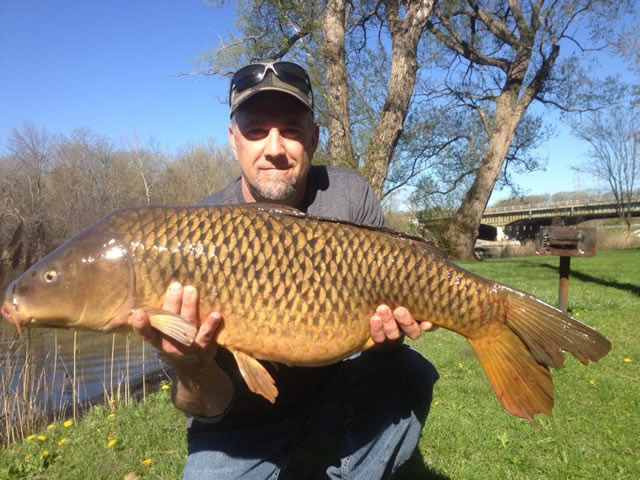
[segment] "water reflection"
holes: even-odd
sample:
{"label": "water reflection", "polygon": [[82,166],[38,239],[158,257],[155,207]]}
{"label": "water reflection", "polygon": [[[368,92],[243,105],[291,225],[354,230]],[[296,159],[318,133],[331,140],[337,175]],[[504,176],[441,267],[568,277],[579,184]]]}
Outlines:
{"label": "water reflection", "polygon": [[103,399],[122,399],[134,388],[142,383],[143,375],[147,378],[163,369],[153,347],[146,345],[131,333],[105,334],[77,331],[75,358],[74,362],[74,331],[70,330],[42,328],[24,330],[25,341],[20,340],[14,327],[5,322],[0,322],[0,389],[5,403],[15,397],[31,398],[30,402],[36,401],[39,406],[49,412],[72,406],[74,385],[78,404],[90,400],[94,403]]}

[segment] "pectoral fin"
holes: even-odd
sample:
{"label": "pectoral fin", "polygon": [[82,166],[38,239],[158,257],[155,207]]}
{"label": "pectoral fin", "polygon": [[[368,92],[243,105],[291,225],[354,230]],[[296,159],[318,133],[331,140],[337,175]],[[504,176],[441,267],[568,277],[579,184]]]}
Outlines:
{"label": "pectoral fin", "polygon": [[243,352],[230,349],[238,365],[240,373],[251,391],[261,395],[273,404],[278,394],[278,392],[273,379],[269,373],[259,361],[247,354]]}
{"label": "pectoral fin", "polygon": [[175,313],[159,309],[145,309],[150,321],[152,327],[158,330],[186,346],[190,346],[194,341],[197,329],[194,325]]}

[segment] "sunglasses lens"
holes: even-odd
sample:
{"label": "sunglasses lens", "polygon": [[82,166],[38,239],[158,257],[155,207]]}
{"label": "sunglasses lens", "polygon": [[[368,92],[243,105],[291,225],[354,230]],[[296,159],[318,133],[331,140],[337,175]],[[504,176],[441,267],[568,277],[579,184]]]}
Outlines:
{"label": "sunglasses lens", "polygon": [[[310,89],[309,81],[306,73],[302,68],[295,64],[288,62],[277,62],[272,67],[278,77],[283,81],[301,90],[305,93],[309,93]],[[235,73],[232,80],[232,87],[238,94],[258,84],[264,79],[264,75],[269,69],[262,64],[253,64],[242,68]]]}
{"label": "sunglasses lens", "polygon": [[265,66],[261,64],[253,64],[242,68],[235,73],[232,80],[232,88],[235,87],[236,92],[239,93],[257,84],[263,80],[265,71]]}
{"label": "sunglasses lens", "polygon": [[306,73],[302,68],[295,64],[287,62],[277,62],[273,67],[278,77],[283,81],[299,89],[305,93],[309,93],[310,89],[310,84]]}

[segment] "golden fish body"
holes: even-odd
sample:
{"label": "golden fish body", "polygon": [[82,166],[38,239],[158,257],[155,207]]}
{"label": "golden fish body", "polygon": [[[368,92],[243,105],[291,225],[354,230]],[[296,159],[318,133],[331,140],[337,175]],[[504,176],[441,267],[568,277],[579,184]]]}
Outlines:
{"label": "golden fish body", "polygon": [[219,207],[135,208],[116,212],[77,235],[28,270],[9,287],[2,313],[17,325],[51,325],[109,331],[128,326],[131,308],[146,308],[154,326],[188,344],[196,331],[175,315],[159,311],[167,286],[173,280],[196,286],[200,295],[200,311],[203,316],[214,310],[221,312],[224,320],[215,340],[233,353],[250,388],[274,402],[277,391],[270,376],[256,359],[274,361],[299,366],[316,366],[334,362],[372,346],[368,321],[378,305],[405,306],[414,316],[464,335],[474,348],[501,402],[511,413],[533,421],[533,413],[551,413],[552,398],[549,366],[560,367],[568,350],[584,363],[597,360],[610,351],[610,344],[601,334],[532,296],[471,274],[447,261],[436,249],[417,237],[382,229],[308,216],[289,208],[251,204]]}

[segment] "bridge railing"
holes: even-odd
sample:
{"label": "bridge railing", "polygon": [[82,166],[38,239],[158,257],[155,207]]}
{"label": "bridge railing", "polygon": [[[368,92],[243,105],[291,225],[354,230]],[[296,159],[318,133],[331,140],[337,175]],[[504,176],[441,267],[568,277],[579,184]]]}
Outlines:
{"label": "bridge railing", "polygon": [[534,210],[551,210],[560,209],[575,206],[593,206],[606,205],[616,203],[616,199],[612,196],[610,197],[591,199],[569,200],[558,202],[550,202],[540,203],[487,208],[484,213],[485,217],[487,215],[514,212],[522,212]]}

